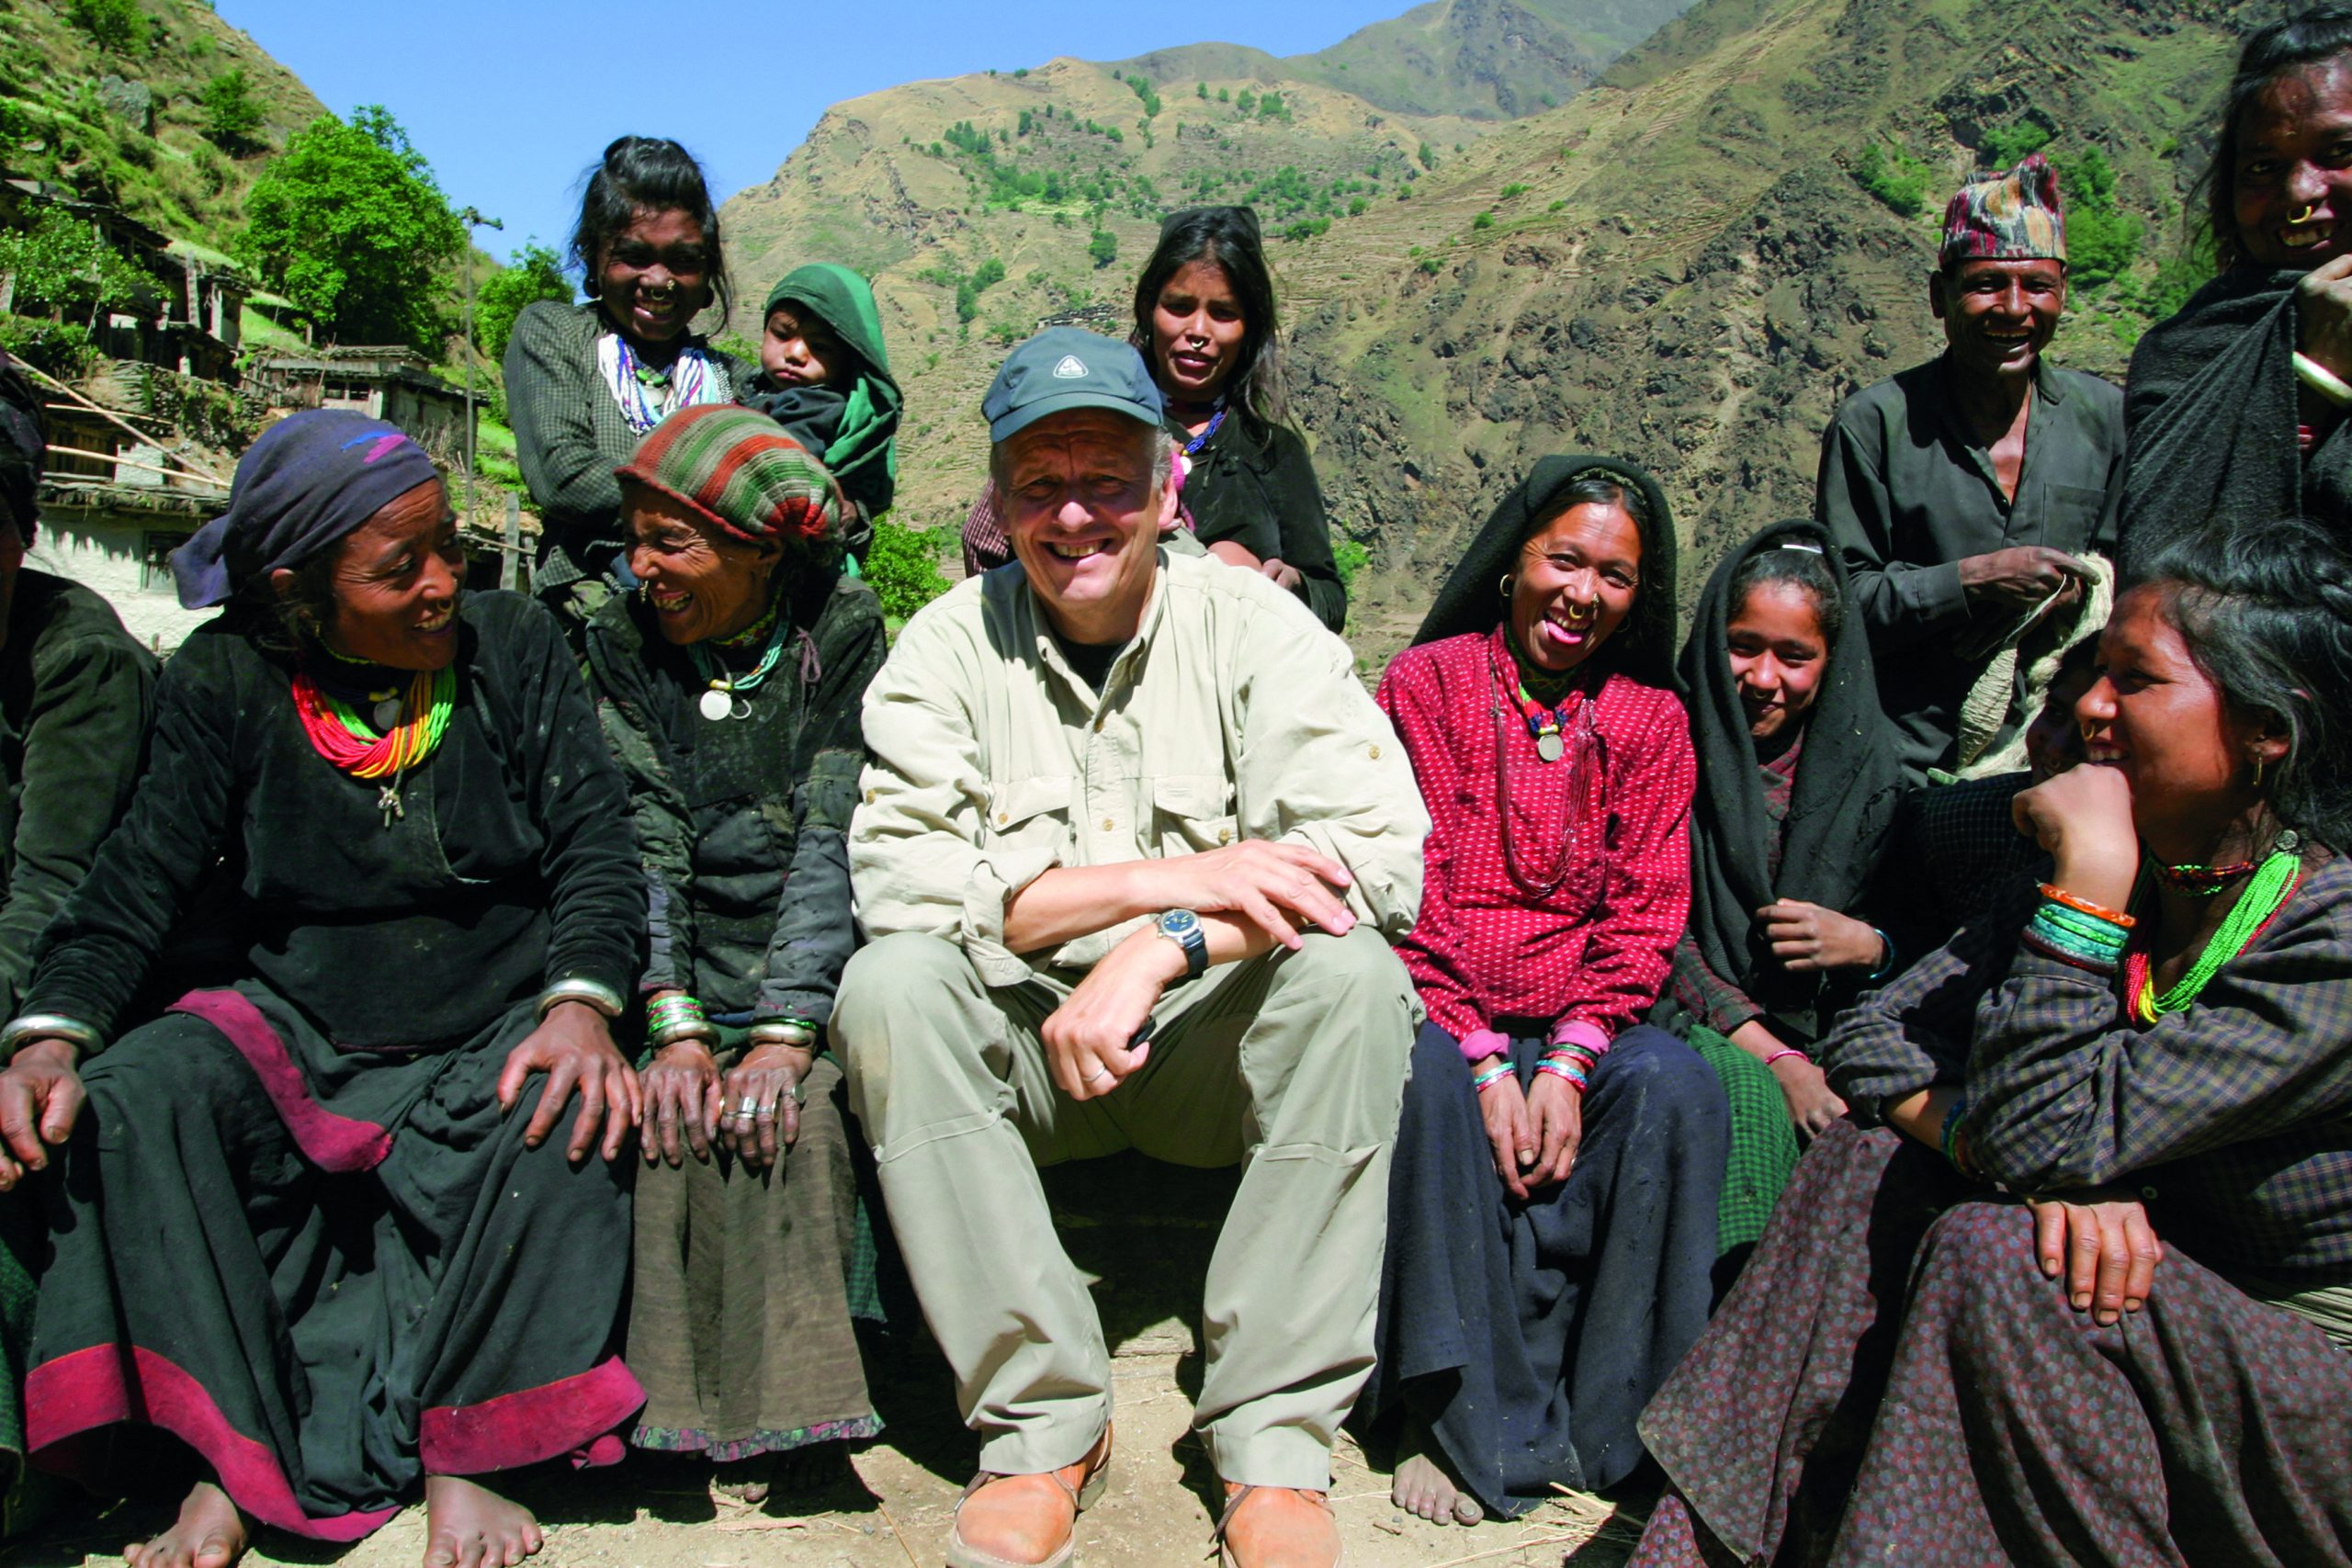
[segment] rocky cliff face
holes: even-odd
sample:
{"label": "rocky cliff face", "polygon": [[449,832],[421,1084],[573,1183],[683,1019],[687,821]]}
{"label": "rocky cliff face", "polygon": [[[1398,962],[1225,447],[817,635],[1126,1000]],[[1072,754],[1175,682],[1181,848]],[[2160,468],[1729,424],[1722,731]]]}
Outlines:
{"label": "rocky cliff face", "polygon": [[[1684,545],[1684,600],[1731,542],[1768,522],[1810,512],[1819,434],[1844,394],[1940,349],[1925,295],[1943,197],[1989,152],[2007,154],[2030,125],[2065,167],[2086,172],[2076,202],[2091,208],[2101,152],[2116,223],[2139,226],[2137,250],[2111,282],[2078,287],[2055,357],[2120,379],[2130,345],[2182,272],[2183,198],[2201,165],[2207,122],[2253,6],[1991,0],[1710,0],[1568,107],[1508,127],[1416,194],[1408,230],[1336,231],[1296,270],[1298,407],[1342,527],[1373,549],[1351,635],[1369,662],[1399,647],[1476,523],[1541,454],[1583,449],[1625,455],[1658,472],[1673,502]],[[1926,195],[1910,216],[1864,190],[1854,171],[1872,142],[1923,167]]]}

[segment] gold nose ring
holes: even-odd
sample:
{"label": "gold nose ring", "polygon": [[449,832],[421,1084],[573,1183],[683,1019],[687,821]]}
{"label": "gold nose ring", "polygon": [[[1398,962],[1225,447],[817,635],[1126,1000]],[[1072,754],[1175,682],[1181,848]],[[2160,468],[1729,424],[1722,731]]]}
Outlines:
{"label": "gold nose ring", "polygon": [[2306,204],[2290,216],[2290,222],[2294,225],[2301,225],[2309,222],[2316,214],[2316,204]]}

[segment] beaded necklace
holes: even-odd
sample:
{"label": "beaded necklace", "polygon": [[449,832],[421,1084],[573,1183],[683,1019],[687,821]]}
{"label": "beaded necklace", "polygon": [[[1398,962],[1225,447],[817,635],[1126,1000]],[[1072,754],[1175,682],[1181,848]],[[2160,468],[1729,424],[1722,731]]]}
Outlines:
{"label": "beaded necklace", "polygon": [[599,349],[608,382],[631,432],[643,436],[672,412],[723,398],[723,389],[715,393],[712,389],[712,366],[701,351],[691,346],[682,349],[671,368],[665,371],[642,364],[626,336],[615,332],[600,343]]}
{"label": "beaded necklace", "polygon": [[722,640],[722,647],[749,648],[752,635],[764,629],[765,643],[756,666],[748,672],[735,673],[702,644],[689,644],[687,651],[699,674],[708,685],[696,703],[702,716],[713,722],[749,716],[750,709],[739,694],[754,690],[766,680],[781,658],[786,626],[773,604],[765,616],[734,638]]}
{"label": "beaded necklace", "polygon": [[406,701],[395,706],[389,695],[377,703],[372,716],[380,721],[401,720],[372,726],[344,700],[323,690],[309,671],[299,671],[292,681],[292,697],[301,724],[314,749],[336,768],[362,780],[391,779],[380,788],[379,803],[387,829],[404,813],[398,786],[407,770],[423,762],[436,749],[446,732],[454,705],[457,679],[453,664],[437,671],[415,673]]}
{"label": "beaded necklace", "polygon": [[2158,879],[2170,890],[2193,897],[2211,897],[2218,895],[2238,881],[2257,871],[2257,862],[2246,861],[2215,866],[2189,863],[2167,865],[2150,861],[2150,864]]}
{"label": "beaded necklace", "polygon": [[1189,439],[1182,449],[1185,456],[1190,457],[1196,456],[1216,434],[1227,414],[1227,406],[1224,400],[1220,399],[1211,420],[1198,434]]}
{"label": "beaded necklace", "polygon": [[[1552,897],[1564,886],[1577,855],[1577,824],[1586,817],[1600,770],[1605,766],[1605,745],[1596,723],[1597,696],[1587,695],[1575,713],[1575,756],[1568,766],[1564,788],[1566,798],[1566,816],[1558,851],[1549,865],[1532,872],[1522,863],[1512,829],[1511,765],[1504,704],[1503,655],[1490,653],[1490,708],[1495,725],[1497,821],[1507,874],[1522,894],[1538,901]],[[1564,701],[1553,717],[1554,728],[1549,738],[1561,753],[1566,750],[1566,725],[1572,701]],[[1544,737],[1539,732],[1536,739],[1540,757]]]}
{"label": "beaded necklace", "polygon": [[[2154,1022],[2163,1015],[2186,1010],[2223,964],[2238,956],[2267,926],[2300,886],[2302,876],[2299,836],[2291,829],[2281,833],[2270,852],[2253,872],[2253,879],[2188,971],[2172,986],[2159,994],[2154,988],[2150,957],[2145,945],[2137,942],[2125,957],[2126,1004],[2130,1015],[2143,1022]],[[2143,919],[2141,931],[2151,931],[2155,922]]]}

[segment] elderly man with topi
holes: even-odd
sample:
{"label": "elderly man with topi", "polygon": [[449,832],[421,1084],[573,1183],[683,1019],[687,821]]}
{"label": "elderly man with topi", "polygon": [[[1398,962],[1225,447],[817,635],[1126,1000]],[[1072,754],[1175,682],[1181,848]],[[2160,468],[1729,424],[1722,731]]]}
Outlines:
{"label": "elderly man with topi", "polygon": [[1265,578],[1158,547],[1169,449],[1159,391],[1135,349],[1075,329],[1052,329],[1014,350],[986,396],[993,481],[1016,559],[959,587],[910,621],[865,700],[868,764],[850,844],[857,910],[872,942],[847,967],[832,1026],[908,1266],[981,1447],[980,1470],[959,1506],[947,1561],[964,1568],[1070,1562],[1076,1515],[1104,1484],[1112,1444],[1108,1354],[1084,1281],[1057,1245],[1035,1167],[1131,1147],[1193,1167],[1240,1163],[1244,1173],[1205,1280],[1207,1366],[1194,1419],[1227,1494],[1217,1533],[1226,1563],[1334,1564],[1340,1539],[1327,1503],[1330,1442],[1370,1369],[1390,1156],[1415,1020],[1412,986],[1388,944],[1413,923],[1429,821],[1396,734],[1354,677],[1348,652],[1296,598]]}
{"label": "elderly man with topi", "polygon": [[[1871,647],[1882,705],[1897,728],[1904,773],[1915,784],[1933,770],[1958,770],[2001,744],[2032,711],[2029,694],[2014,693],[2008,650],[2041,629],[2078,619],[2094,572],[2086,552],[2114,553],[2124,444],[2120,391],[2098,377],[2052,367],[2043,355],[2064,309],[2067,279],[2064,224],[2056,175],[2038,153],[2006,173],[1967,184],[1949,203],[1928,301],[1948,344],[1940,356],[1864,389],[1844,401],[1823,442],[1815,513],[1839,547]],[[1988,700],[1989,723],[1962,723]]]}

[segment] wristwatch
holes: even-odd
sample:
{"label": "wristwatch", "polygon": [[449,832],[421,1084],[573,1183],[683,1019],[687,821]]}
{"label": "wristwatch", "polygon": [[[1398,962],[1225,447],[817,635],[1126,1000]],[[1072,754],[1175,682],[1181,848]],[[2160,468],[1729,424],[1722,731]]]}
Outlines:
{"label": "wristwatch", "polygon": [[1196,979],[1204,974],[1208,964],[1204,932],[1198,916],[1189,909],[1172,909],[1161,913],[1155,918],[1154,926],[1159,934],[1175,942],[1183,952],[1186,963],[1185,980]]}

